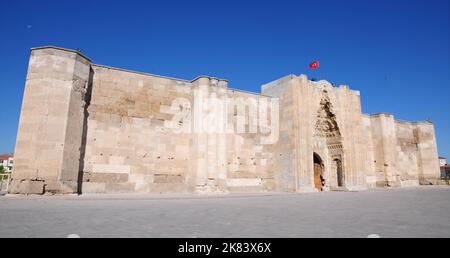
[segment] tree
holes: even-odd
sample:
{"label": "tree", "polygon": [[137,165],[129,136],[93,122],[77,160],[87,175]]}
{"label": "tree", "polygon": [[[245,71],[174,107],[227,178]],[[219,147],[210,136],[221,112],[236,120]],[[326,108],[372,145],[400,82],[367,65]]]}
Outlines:
{"label": "tree", "polygon": [[5,169],[4,169],[3,165],[0,165],[0,174],[5,173]]}

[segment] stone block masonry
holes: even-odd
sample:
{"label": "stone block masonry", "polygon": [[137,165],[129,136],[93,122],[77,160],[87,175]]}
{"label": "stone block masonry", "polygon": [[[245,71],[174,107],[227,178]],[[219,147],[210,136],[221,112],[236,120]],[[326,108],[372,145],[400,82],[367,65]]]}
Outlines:
{"label": "stone block masonry", "polygon": [[290,75],[262,86],[262,95],[229,88],[226,80],[203,75],[190,81],[98,65],[77,51],[51,46],[32,48],[25,88],[16,145],[15,160],[9,192],[21,194],[65,193],[198,192],[268,192],[273,191],[294,192],[362,190],[372,187],[407,186],[438,183],[439,165],[433,124],[429,122],[399,122],[390,114],[369,115],[361,113],[360,93],[344,85],[335,87],[326,81],[315,82],[302,75]]}

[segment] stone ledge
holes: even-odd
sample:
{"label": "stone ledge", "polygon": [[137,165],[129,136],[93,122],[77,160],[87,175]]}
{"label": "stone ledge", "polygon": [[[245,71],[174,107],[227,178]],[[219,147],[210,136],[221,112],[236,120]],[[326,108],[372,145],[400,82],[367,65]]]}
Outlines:
{"label": "stone ledge", "polygon": [[21,180],[13,179],[10,183],[8,192],[11,194],[37,194],[41,195],[44,193],[45,187],[45,182],[43,181],[22,180]]}
{"label": "stone ledge", "polygon": [[90,62],[93,61],[90,58],[80,52],[81,51],[70,49],[59,47],[48,45],[49,46],[45,46],[35,47],[30,49],[31,51],[35,50],[48,49],[54,49],[63,51],[70,52],[77,54],[84,58]]}

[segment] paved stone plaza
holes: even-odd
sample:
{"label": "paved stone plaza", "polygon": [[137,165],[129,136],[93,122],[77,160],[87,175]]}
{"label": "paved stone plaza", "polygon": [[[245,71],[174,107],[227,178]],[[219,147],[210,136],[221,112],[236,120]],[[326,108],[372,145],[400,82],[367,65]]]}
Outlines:
{"label": "paved stone plaza", "polygon": [[380,189],[363,192],[337,192],[298,194],[290,193],[207,195],[95,195],[73,196],[0,196],[0,237],[53,237],[64,238],[71,234],[76,234],[83,238],[92,237],[185,237],[189,238],[214,237],[365,237],[372,234],[377,234],[381,237],[450,237],[450,187],[423,187],[400,189]]}

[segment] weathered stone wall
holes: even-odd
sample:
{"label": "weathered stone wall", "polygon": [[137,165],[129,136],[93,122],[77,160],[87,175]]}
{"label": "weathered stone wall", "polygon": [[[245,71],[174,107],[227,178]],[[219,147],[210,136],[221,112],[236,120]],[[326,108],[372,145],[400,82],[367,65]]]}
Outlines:
{"label": "weathered stone wall", "polygon": [[366,129],[372,129],[366,134],[370,148],[368,148],[367,153],[372,153],[373,158],[374,170],[370,169],[365,173],[371,176],[371,187],[374,180],[376,186],[415,186],[421,184],[436,184],[440,175],[436,172],[439,166],[437,159],[438,159],[433,123],[428,122],[408,122],[395,120],[393,115],[384,113],[364,116]]}
{"label": "weathered stone wall", "polygon": [[[84,159],[83,192],[159,192],[222,191],[260,191],[273,189],[273,173],[269,171],[271,155],[264,149],[268,146],[260,143],[262,135],[257,132],[257,113],[249,110],[258,106],[259,99],[263,98],[270,103],[270,98],[256,94],[228,89],[225,81],[207,77],[201,77],[191,82],[126,71],[97,65],[93,65],[93,80],[92,93],[88,112],[86,154]],[[215,111],[211,114],[216,118],[220,116],[224,118],[221,122],[225,130],[225,114],[232,132],[217,132],[215,126],[210,133],[202,124],[197,127],[195,121],[202,122],[205,118],[182,121],[184,117],[176,118],[182,109],[173,109],[173,105],[178,99],[187,100],[178,104],[188,104],[185,109],[195,115],[197,110],[205,107],[195,106],[194,98],[201,94],[208,101],[213,95],[225,104],[224,99],[232,100],[226,107],[228,112]],[[186,129],[195,133],[175,133]],[[238,102],[246,103],[243,110],[238,110],[241,106]],[[238,128],[239,123],[243,128]]]}
{"label": "weathered stone wall", "polygon": [[[53,193],[184,192],[272,191],[307,192],[321,190],[359,190],[379,186],[404,186],[435,183],[440,175],[433,124],[427,122],[413,123],[396,121],[390,114],[365,115],[361,113],[360,93],[344,85],[336,87],[326,81],[312,82],[303,75],[290,75],[262,86],[262,95],[229,88],[226,80],[205,76],[189,81],[97,65],[76,51],[52,47],[32,49],[16,146],[16,157],[10,193]],[[318,187],[314,178],[314,154],[320,162],[323,187]]]}
{"label": "weathered stone wall", "polygon": [[83,187],[83,192],[129,192],[168,191],[188,191],[189,186],[190,134],[171,134],[163,124],[174,116],[170,113],[171,102],[180,97],[191,99],[191,91],[190,84],[186,82],[135,73],[94,65],[92,94],[88,111],[86,152],[84,164]]}
{"label": "weathered stone wall", "polygon": [[435,134],[435,130],[434,126],[431,122],[425,121],[427,122],[417,122],[414,131],[414,135],[416,136],[418,149],[418,157],[419,163],[418,167],[419,175],[419,183],[423,185],[436,184],[440,181],[440,175],[437,171],[439,168],[439,161],[435,161],[438,159],[437,146]]}
{"label": "weathered stone wall", "polygon": [[377,186],[377,182],[380,178],[385,176],[380,176],[383,172],[376,169],[380,167],[376,167],[377,163],[375,155],[380,153],[376,151],[381,151],[380,142],[375,140],[372,134],[372,130],[376,128],[372,123],[370,115],[363,114],[362,119],[362,125],[363,123],[362,131],[364,142],[364,148],[363,152],[364,168],[366,180],[366,183],[369,188],[374,188]]}
{"label": "weathered stone wall", "polygon": [[407,122],[395,121],[396,139],[397,137],[396,150],[397,154],[398,154],[395,167],[399,181],[402,186],[412,186],[419,185],[420,163],[418,155],[419,154],[418,141],[414,134],[415,129],[416,125]]}
{"label": "weathered stone wall", "polygon": [[299,144],[305,144],[306,142],[301,143],[298,135],[300,128],[298,122],[298,114],[299,110],[296,105],[295,100],[294,88],[292,82],[295,75],[289,75],[262,86],[262,90],[263,94],[268,95],[279,101],[280,110],[279,114],[278,139],[271,147],[272,165],[274,172],[274,182],[275,188],[279,191],[309,191],[309,183],[310,179],[305,177],[301,177],[300,174],[304,168],[301,162],[298,158]]}
{"label": "weathered stone wall", "polygon": [[[265,144],[263,137],[268,137],[268,132],[261,132],[261,128],[258,127],[258,103],[265,101],[269,107],[271,101],[271,97],[263,96],[258,94],[229,89],[227,92],[228,99],[232,100],[228,108],[228,118],[229,124],[234,126],[234,134],[227,134],[227,180],[227,186],[229,191],[270,191],[275,189],[272,144]],[[270,116],[265,117],[259,116],[270,126]]]}
{"label": "weathered stone wall", "polygon": [[80,152],[84,112],[84,97],[89,84],[90,60],[74,51],[56,48],[34,48],[31,53],[21,112],[15,152],[15,162],[10,191],[12,193],[36,193],[51,192],[70,193],[77,192],[79,174]]}

